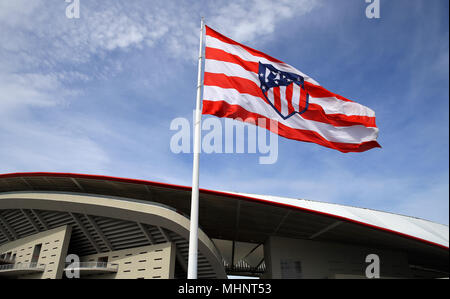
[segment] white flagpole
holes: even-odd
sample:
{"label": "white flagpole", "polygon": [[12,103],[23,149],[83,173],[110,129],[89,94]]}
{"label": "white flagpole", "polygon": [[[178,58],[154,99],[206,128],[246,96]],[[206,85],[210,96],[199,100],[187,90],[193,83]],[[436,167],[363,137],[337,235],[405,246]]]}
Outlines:
{"label": "white flagpole", "polygon": [[198,67],[198,79],[194,130],[194,144],[192,186],[191,204],[190,225],[188,268],[187,279],[197,279],[198,232],[199,190],[199,159],[201,136],[201,100],[203,83],[202,85],[203,43],[204,19],[202,18],[201,22],[200,45]]}

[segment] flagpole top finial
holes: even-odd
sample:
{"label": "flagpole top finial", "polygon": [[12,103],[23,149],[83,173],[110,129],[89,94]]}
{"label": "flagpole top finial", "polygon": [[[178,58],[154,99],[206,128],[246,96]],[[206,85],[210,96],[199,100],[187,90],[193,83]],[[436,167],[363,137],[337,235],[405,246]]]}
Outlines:
{"label": "flagpole top finial", "polygon": [[201,28],[203,31],[205,24],[205,23],[204,19],[206,18],[202,17],[201,18]]}

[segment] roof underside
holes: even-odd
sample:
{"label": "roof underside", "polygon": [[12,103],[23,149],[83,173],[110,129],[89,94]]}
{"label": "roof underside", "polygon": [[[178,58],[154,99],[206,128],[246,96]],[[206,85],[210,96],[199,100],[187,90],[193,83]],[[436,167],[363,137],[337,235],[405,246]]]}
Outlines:
{"label": "roof underside", "polygon": [[[199,225],[210,238],[232,240],[255,243],[263,243],[271,236],[331,242],[365,246],[375,249],[388,249],[405,252],[411,264],[448,272],[448,248],[414,238],[324,214],[285,206],[266,203],[243,196],[205,190],[200,190],[200,200]],[[176,186],[146,181],[112,178],[108,177],[71,174],[35,174],[22,174],[0,175],[0,192],[25,191],[47,191],[85,193],[103,195],[117,196],[161,203],[174,208],[185,215],[189,215],[191,191],[189,187]]]}

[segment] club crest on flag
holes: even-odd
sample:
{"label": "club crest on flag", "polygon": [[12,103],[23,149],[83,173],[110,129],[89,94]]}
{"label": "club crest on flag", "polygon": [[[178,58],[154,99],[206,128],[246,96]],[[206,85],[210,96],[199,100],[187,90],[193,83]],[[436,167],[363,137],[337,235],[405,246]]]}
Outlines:
{"label": "club crest on flag", "polygon": [[304,84],[304,78],[300,75],[279,70],[272,65],[259,62],[259,71],[258,75],[260,82],[260,87],[267,101],[272,107],[283,119],[287,119],[296,114],[301,114],[307,111],[309,103],[309,95],[305,89]]}

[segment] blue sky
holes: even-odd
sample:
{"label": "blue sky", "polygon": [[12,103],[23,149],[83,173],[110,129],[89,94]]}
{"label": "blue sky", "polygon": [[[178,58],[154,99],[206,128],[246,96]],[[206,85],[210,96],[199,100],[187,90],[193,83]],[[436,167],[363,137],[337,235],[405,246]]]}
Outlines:
{"label": "blue sky", "polygon": [[191,118],[195,100],[197,68],[198,30],[201,15],[208,25],[230,37],[293,65],[319,82],[326,88],[371,108],[376,112],[381,148],[362,153],[343,154],[317,145],[279,138],[279,161],[272,165],[258,165],[258,154],[214,154],[201,156],[200,186],[204,188],[284,196],[352,205],[420,217],[449,225],[449,25],[448,0],[381,0],[381,19],[367,19],[365,15],[366,4],[364,0],[335,1],[331,0],[279,1],[273,6],[273,1],[81,1],[80,19],[67,19],[65,13],[67,3],[61,0],[48,1],[0,0],[0,173],[35,171],[75,172],[145,179],[187,185],[191,184],[192,156],[170,152],[170,122],[177,117]]}

